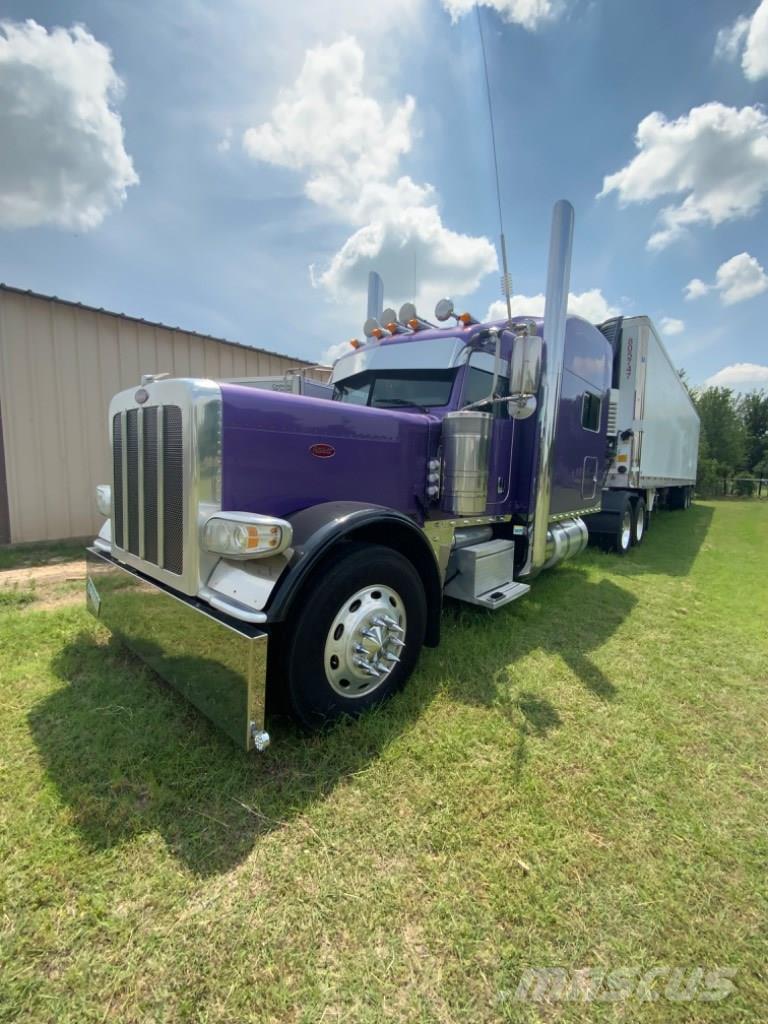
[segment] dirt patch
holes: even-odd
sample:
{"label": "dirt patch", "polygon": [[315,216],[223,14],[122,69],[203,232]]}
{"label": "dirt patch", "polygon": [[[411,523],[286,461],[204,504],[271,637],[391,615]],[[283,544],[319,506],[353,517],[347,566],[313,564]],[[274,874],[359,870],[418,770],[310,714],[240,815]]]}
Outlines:
{"label": "dirt patch", "polygon": [[25,612],[57,610],[70,605],[82,604],[84,600],[85,561],[80,560],[42,566],[29,567],[0,571],[0,594],[9,591],[19,592],[26,600],[18,602],[18,607],[23,608]]}
{"label": "dirt patch", "polygon": [[78,560],[55,564],[0,571],[0,586],[35,587],[47,586],[51,584],[85,580],[85,560]]}

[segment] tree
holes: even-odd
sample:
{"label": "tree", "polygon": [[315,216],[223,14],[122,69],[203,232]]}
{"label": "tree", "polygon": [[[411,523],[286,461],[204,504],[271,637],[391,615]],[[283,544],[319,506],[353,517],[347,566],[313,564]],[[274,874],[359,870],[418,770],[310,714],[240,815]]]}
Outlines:
{"label": "tree", "polygon": [[718,463],[722,475],[729,475],[743,467],[745,460],[745,431],[743,421],[739,414],[735,397],[730,388],[710,387],[695,395],[694,399],[701,421],[701,452]]}
{"label": "tree", "polygon": [[762,391],[742,395],[738,404],[738,410],[743,426],[745,441],[745,461],[748,468],[754,471],[768,456],[768,394]]}

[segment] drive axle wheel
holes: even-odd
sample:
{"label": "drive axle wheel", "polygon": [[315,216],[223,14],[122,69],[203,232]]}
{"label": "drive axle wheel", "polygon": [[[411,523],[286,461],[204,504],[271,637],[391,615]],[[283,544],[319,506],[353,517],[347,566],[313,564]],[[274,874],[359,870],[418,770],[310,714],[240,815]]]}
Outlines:
{"label": "drive axle wheel", "polygon": [[287,638],[286,674],[290,703],[294,716],[309,729],[348,715],[357,716],[370,707],[381,702],[403,686],[415,666],[424,638],[426,619],[426,601],[420,578],[410,562],[394,550],[378,545],[350,543],[339,549],[340,556],[328,571],[318,576],[303,596],[302,607]]}
{"label": "drive axle wheel", "polygon": [[632,544],[633,526],[633,519],[631,507],[628,505],[617,517],[618,520],[617,531],[615,539],[615,548],[618,554],[623,555],[628,552]]}

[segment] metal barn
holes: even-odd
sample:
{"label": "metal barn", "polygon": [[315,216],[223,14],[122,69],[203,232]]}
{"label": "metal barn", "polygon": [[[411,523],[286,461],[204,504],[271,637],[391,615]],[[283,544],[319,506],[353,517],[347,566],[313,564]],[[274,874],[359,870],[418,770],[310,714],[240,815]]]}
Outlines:
{"label": "metal barn", "polygon": [[102,521],[94,502],[95,485],[111,480],[107,417],[110,398],[118,391],[139,384],[142,373],[168,372],[173,376],[207,377],[215,380],[244,376],[279,375],[291,368],[310,366],[307,361],[0,284],[0,544],[83,537],[97,533]]}

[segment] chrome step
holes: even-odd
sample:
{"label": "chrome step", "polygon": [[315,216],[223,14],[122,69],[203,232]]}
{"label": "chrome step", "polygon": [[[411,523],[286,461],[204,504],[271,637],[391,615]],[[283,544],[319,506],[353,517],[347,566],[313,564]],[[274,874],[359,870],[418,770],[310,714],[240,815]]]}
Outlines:
{"label": "chrome step", "polygon": [[515,581],[512,581],[472,598],[463,597],[466,602],[489,608],[497,609],[525,595],[530,589],[529,585]]}

